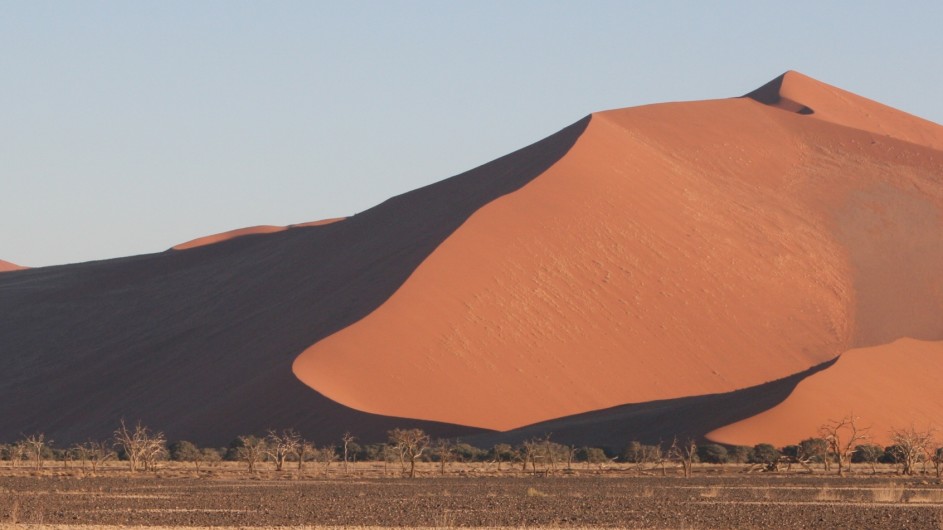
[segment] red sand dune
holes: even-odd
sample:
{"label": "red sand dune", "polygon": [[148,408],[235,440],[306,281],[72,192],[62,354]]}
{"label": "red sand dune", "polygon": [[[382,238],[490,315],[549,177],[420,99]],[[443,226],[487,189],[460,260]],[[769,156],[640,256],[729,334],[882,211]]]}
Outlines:
{"label": "red sand dune", "polygon": [[[616,447],[639,435],[650,443],[676,435],[700,436],[746,419],[737,440],[769,440],[778,433],[794,432],[783,444],[807,436],[809,426],[794,414],[770,431],[761,413],[779,404],[814,367],[856,348],[879,346],[883,362],[855,362],[855,350],[815,378],[859,378],[879,384],[888,363],[917,369],[915,347],[901,337],[943,342],[943,127],[789,71],[744,98],[642,106],[594,114],[543,140],[460,175],[395,197],[344,221],[315,229],[262,226],[202,238],[173,247],[202,249],[36,269],[24,280],[0,274],[0,349],[11,357],[0,379],[0,402],[11,404],[0,418],[0,434],[42,430],[62,444],[110,435],[117,417],[143,418],[175,438],[220,446],[238,435],[291,425],[323,444],[349,430],[365,441],[377,441],[392,427],[419,426],[438,436],[514,441],[551,430],[560,442]],[[938,386],[923,376],[910,380],[910,391],[936,396]],[[875,403],[860,385],[846,393],[850,403]],[[933,398],[938,408],[914,411],[943,418],[943,400]],[[881,390],[880,397],[895,397],[894,387]],[[484,434],[480,428],[517,431]],[[873,422],[886,421],[876,408]]]}
{"label": "red sand dune", "polygon": [[485,205],[438,247],[388,301],[362,320],[311,346],[292,366],[300,380],[330,398],[354,408],[379,414],[427,419],[502,430],[615,405],[729,391],[788,376],[832,358],[854,346],[878,344],[906,336],[943,340],[943,274],[943,187],[941,183],[943,128],[789,71],[779,81],[781,98],[763,97],[655,105],[594,114],[585,132],[561,160],[520,190]]}
{"label": "red sand dune", "polygon": [[27,269],[27,268],[4,260],[0,260],[0,272],[4,272]]}
{"label": "red sand dune", "polygon": [[940,380],[943,369],[943,341],[932,342],[900,339],[890,344],[853,350],[844,353],[833,366],[802,381],[784,402],[768,411],[709,433],[708,438],[725,444],[750,445],[765,442],[780,446],[818,435],[819,426],[849,416],[859,417],[858,426],[870,428],[871,443],[890,445],[889,431],[893,428],[907,428],[914,424],[917,428],[942,427],[943,385]]}
{"label": "red sand dune", "polygon": [[332,218],[322,220],[284,226],[264,225],[242,228],[202,237],[195,239],[173,246],[171,250],[184,250],[192,248],[200,247],[249,235],[266,234],[284,231],[294,228],[321,226],[334,223],[342,220],[345,218]]}

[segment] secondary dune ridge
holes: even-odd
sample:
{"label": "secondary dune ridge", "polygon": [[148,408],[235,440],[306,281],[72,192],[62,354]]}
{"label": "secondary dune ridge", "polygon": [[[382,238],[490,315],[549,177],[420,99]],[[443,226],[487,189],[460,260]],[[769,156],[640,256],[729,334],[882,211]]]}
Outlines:
{"label": "secondary dune ridge", "polygon": [[0,272],[5,272],[28,269],[27,267],[21,266],[11,262],[0,260]]}
{"label": "secondary dune ridge", "polygon": [[170,250],[185,250],[222,242],[241,237],[253,235],[274,233],[296,228],[319,226],[330,224],[344,220],[346,218],[332,218],[322,220],[284,226],[268,225],[262,225],[233,230],[198,238],[173,246]]}
{"label": "secondary dune ridge", "polygon": [[891,445],[890,429],[939,427],[943,388],[939,381],[943,369],[943,341],[930,342],[904,338],[889,344],[846,351],[833,366],[803,380],[785,401],[765,412],[708,433],[707,438],[721,443],[737,445],[752,445],[763,442],[784,445],[819,435],[820,426],[849,416],[857,418],[858,427],[869,428],[869,443]]}
{"label": "secondary dune ridge", "polygon": [[904,336],[943,339],[943,236],[943,188],[940,183],[943,154],[934,148],[943,137],[943,128],[789,71],[773,83],[782,97],[771,98],[769,86],[742,99],[655,105],[594,114],[586,131],[567,154],[527,186],[480,209],[419,266],[394,296],[366,318],[309,348],[293,365],[300,379],[326,396],[359,410],[503,430],[617,405],[733,391],[800,372],[856,346],[879,344]]}

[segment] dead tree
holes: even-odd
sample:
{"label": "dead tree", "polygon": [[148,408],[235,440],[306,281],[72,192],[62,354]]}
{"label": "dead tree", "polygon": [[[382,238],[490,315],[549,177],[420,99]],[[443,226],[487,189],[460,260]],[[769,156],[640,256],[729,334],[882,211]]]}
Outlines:
{"label": "dead tree", "polygon": [[859,418],[850,415],[838,420],[830,420],[820,427],[820,436],[827,444],[829,454],[834,455],[838,468],[838,475],[843,477],[846,467],[850,470],[850,457],[857,443],[871,438],[868,432],[870,427],[862,428],[858,426]]}
{"label": "dead tree", "polygon": [[335,446],[326,446],[316,451],[316,453],[318,460],[322,465],[322,473],[327,474],[331,464],[338,459]]}
{"label": "dead tree", "polygon": [[428,447],[430,440],[429,436],[425,432],[420,429],[394,429],[388,432],[390,441],[398,450],[404,473],[407,473],[406,464],[407,460],[409,464],[408,475],[411,479],[415,477],[415,465],[417,461]]}
{"label": "dead tree", "polygon": [[128,428],[123,418],[119,427],[114,433],[114,446],[121,449],[128,458],[130,471],[135,472],[142,466],[147,471],[154,469],[155,462],[166,454],[166,440],[162,432],[152,432],[138,421],[133,429]]}
{"label": "dead tree", "polygon": [[250,473],[256,471],[256,465],[265,459],[266,453],[266,443],[265,439],[260,438],[253,436],[239,436],[238,439],[241,444],[237,450],[238,458],[246,463]]}
{"label": "dead tree", "polygon": [[931,460],[934,465],[935,473],[937,479],[943,478],[943,447],[935,449],[931,456]]}
{"label": "dead tree", "polygon": [[445,474],[446,467],[452,460],[454,456],[454,446],[448,439],[437,439],[432,446],[432,454],[434,454],[439,464],[439,472],[441,476]]}
{"label": "dead tree", "polygon": [[669,459],[674,460],[680,463],[682,467],[684,477],[689,478],[692,472],[694,462],[697,456],[697,445],[693,439],[688,438],[686,442],[682,443],[675,437],[668,451],[668,455]]}
{"label": "dead tree", "polygon": [[74,445],[73,451],[77,458],[81,461],[82,469],[85,470],[87,465],[91,465],[91,471],[96,472],[99,466],[105,462],[114,458],[115,454],[107,442],[89,440],[84,443]]}
{"label": "dead tree", "polygon": [[26,459],[27,449],[25,442],[22,439],[9,446],[9,452],[11,464],[11,467],[16,468],[19,462],[21,462]]}
{"label": "dead tree", "polygon": [[920,459],[928,454],[934,442],[934,429],[929,427],[924,430],[919,430],[912,424],[908,429],[892,429],[890,433],[893,444],[893,453],[902,466],[902,475],[912,475],[916,473],[916,465]]}
{"label": "dead tree", "polygon": [[52,439],[46,439],[44,433],[36,433],[36,434],[25,436],[22,441],[22,445],[25,449],[25,454],[28,460],[33,463],[34,469],[38,470],[43,467],[45,457],[44,453],[52,443]]}
{"label": "dead tree", "polygon": [[269,430],[263,450],[275,464],[276,471],[282,471],[288,456],[296,453],[301,439],[300,435],[292,429],[286,429],[279,433],[274,430]]}
{"label": "dead tree", "polygon": [[310,442],[304,440],[300,440],[297,446],[296,451],[297,464],[299,473],[303,472],[306,461],[316,455],[316,447]]}
{"label": "dead tree", "polygon": [[536,463],[540,456],[540,440],[528,440],[523,442],[522,442],[518,452],[520,461],[522,462],[522,472],[526,472],[528,464],[530,464],[532,469],[532,473],[537,474]]}
{"label": "dead tree", "polygon": [[348,464],[349,466],[349,445],[357,439],[349,432],[345,432],[341,438],[343,446],[343,464],[344,474],[347,475],[349,471]]}

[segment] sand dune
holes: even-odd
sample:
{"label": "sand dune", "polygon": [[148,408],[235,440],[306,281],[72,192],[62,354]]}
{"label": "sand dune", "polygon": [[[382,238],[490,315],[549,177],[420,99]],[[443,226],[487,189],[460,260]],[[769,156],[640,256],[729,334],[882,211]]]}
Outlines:
{"label": "sand dune", "polygon": [[4,260],[0,260],[0,272],[5,272],[19,270],[23,270],[27,268]]}
{"label": "sand dune", "polygon": [[753,445],[764,442],[785,445],[818,435],[819,426],[849,416],[858,417],[860,427],[870,427],[871,443],[890,445],[889,431],[893,428],[907,428],[913,425],[921,429],[929,427],[940,428],[943,403],[943,385],[940,380],[943,369],[943,341],[930,342],[911,339],[900,339],[890,344],[844,352],[833,366],[802,381],[784,402],[763,413],[708,433],[707,438],[723,443],[741,445]]}
{"label": "sand dune", "polygon": [[[596,113],[528,147],[457,176],[399,196],[347,219],[316,228],[261,226],[196,239],[163,253],[0,275],[0,350],[11,359],[0,378],[0,401],[10,406],[0,418],[0,434],[42,430],[62,444],[109,434],[117,417],[140,418],[162,428],[171,437],[224,445],[235,435],[291,425],[323,444],[349,429],[363,440],[381,440],[389,427],[417,425],[437,435],[511,440],[552,428],[560,441],[615,444],[636,424],[646,439],[702,434],[750,418],[736,436],[768,439],[762,412],[782,401],[803,377],[851,349],[890,344],[903,337],[943,342],[943,128],[790,71],[744,98],[654,105]],[[893,346],[882,358],[895,359],[914,348]],[[838,364],[808,379],[845,373]],[[776,427],[804,433],[801,421]]]}
{"label": "sand dune", "polygon": [[[814,115],[786,112],[748,98],[649,106],[594,114],[587,129],[567,155],[523,189],[484,206],[424,261],[393,297],[365,319],[313,345],[294,364],[295,373],[312,388],[348,406],[379,414],[421,418],[502,430],[612,406],[735,390],[788,376],[828,360],[851,347],[902,336],[943,337],[943,301],[943,189],[939,181],[943,152],[848,127],[873,123],[855,121],[860,114],[876,117],[877,123],[908,124],[911,117],[884,114],[897,112],[791,72],[781,83],[790,100],[816,108]],[[893,300],[893,293],[907,293],[903,301]],[[941,134],[934,124],[925,135]]]}
{"label": "sand dune", "polygon": [[240,237],[251,235],[266,234],[284,231],[293,228],[319,226],[330,224],[343,220],[345,218],[333,218],[291,225],[286,226],[262,225],[232,230],[195,239],[173,246],[171,250],[183,250],[200,247],[234,239]]}

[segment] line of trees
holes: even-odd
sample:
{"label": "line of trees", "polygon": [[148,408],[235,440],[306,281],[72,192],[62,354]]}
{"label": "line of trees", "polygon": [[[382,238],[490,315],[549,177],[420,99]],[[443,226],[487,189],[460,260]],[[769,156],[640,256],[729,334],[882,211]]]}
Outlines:
{"label": "line of trees", "polygon": [[270,430],[264,436],[240,435],[224,448],[200,447],[186,440],[168,442],[164,434],[137,423],[131,427],[122,420],[110,440],[91,440],[65,448],[55,448],[52,440],[41,433],[24,436],[13,444],[0,444],[0,459],[41,470],[47,460],[57,460],[95,472],[107,461],[118,460],[126,462],[131,472],[155,471],[166,460],[192,463],[197,471],[224,461],[242,461],[249,472],[256,472],[262,462],[271,463],[277,473],[289,469],[289,463],[299,472],[304,472],[307,464],[317,464],[326,469],[338,461],[347,474],[350,464],[359,461],[383,462],[385,472],[397,464],[404,476],[415,477],[417,462],[435,462],[441,474],[454,462],[490,462],[500,470],[518,465],[521,472],[548,474],[571,469],[575,463],[602,468],[614,462],[626,463],[638,473],[667,473],[668,467],[679,468],[684,476],[690,476],[694,463],[722,464],[733,463],[747,465],[746,471],[775,471],[797,467],[813,474],[817,465],[825,472],[847,473],[853,463],[868,465],[874,474],[878,463],[896,464],[901,474],[930,473],[931,465],[937,477],[943,476],[943,449],[937,445],[934,429],[895,428],[889,433],[893,444],[884,448],[870,443],[869,427],[862,427],[858,418],[850,415],[822,425],[818,436],[780,448],[763,442],[752,447],[699,444],[691,439],[673,439],[670,443],[648,444],[631,441],[620,451],[595,447],[575,447],[554,442],[549,435],[528,440],[516,445],[500,443],[486,450],[454,440],[434,439],[420,429],[392,429],[385,443],[360,444],[352,434],[346,432],[337,445],[317,446],[292,429]]}

